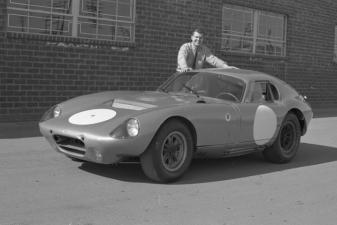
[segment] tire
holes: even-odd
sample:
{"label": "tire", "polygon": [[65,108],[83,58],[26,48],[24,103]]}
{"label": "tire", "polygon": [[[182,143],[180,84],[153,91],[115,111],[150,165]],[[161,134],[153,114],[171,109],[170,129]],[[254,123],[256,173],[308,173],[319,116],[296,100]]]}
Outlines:
{"label": "tire", "polygon": [[286,163],[292,160],[295,156],[298,150],[300,142],[301,134],[301,129],[300,124],[297,117],[292,113],[286,114],[286,116],[281,126],[277,137],[272,146],[263,151],[264,158],[270,161],[276,163]]}
{"label": "tire", "polygon": [[182,123],[176,120],[171,120],[163,125],[156,134],[145,152],[140,156],[141,165],[145,175],[153,181],[165,183],[175,181],[183,175],[191,163],[193,152],[193,142],[191,134],[188,128]]}

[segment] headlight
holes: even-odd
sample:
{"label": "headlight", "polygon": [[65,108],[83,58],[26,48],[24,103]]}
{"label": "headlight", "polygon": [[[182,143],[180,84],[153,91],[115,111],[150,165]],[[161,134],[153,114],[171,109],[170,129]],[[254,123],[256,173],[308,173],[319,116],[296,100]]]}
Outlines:
{"label": "headlight", "polygon": [[61,115],[61,108],[57,105],[56,105],[52,107],[47,111],[45,112],[40,120],[40,122],[42,122],[53,118],[58,117]]}
{"label": "headlight", "polygon": [[134,137],[138,135],[139,131],[139,123],[137,119],[132,118],[127,121],[126,126],[127,132],[130,137]]}
{"label": "headlight", "polygon": [[61,114],[61,108],[58,106],[56,106],[53,111],[53,114],[54,118],[59,117]]}
{"label": "headlight", "polygon": [[140,130],[139,122],[137,119],[133,118],[132,118],[130,119],[129,119],[120,125],[114,130],[110,133],[110,136],[117,139],[126,139],[132,137],[134,137],[138,135]]}

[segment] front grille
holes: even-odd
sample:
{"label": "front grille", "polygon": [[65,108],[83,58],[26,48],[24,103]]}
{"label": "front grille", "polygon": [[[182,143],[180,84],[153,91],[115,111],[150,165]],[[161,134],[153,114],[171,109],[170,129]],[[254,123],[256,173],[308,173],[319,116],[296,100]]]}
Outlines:
{"label": "front grille", "polygon": [[85,145],[82,140],[70,137],[59,135],[54,135],[53,137],[56,143],[61,150],[66,153],[73,154],[77,155],[84,156],[85,152],[86,152]]}

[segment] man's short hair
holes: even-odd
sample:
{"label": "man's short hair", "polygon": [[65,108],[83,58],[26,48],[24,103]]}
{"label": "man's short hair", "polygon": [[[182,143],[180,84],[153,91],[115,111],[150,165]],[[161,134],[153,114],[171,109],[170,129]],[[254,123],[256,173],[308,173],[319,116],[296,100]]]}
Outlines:
{"label": "man's short hair", "polygon": [[196,32],[202,35],[204,35],[204,31],[202,29],[198,28],[197,28],[193,30],[192,35],[193,36],[195,32],[196,34]]}

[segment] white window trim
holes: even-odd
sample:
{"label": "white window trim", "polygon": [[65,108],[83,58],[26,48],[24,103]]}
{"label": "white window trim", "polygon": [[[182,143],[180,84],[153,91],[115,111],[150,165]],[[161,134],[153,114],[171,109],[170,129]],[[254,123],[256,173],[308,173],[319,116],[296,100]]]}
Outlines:
{"label": "white window trim", "polygon": [[72,0],[72,14],[73,18],[72,23],[72,37],[77,37],[78,35],[78,25],[77,27],[79,15],[80,1],[78,0]]}
{"label": "white window trim", "polygon": [[[253,14],[252,18],[253,28],[252,45],[252,50],[251,52],[247,52],[238,50],[226,50],[229,52],[246,54],[257,55],[272,56],[276,56],[274,55],[269,55],[260,53],[256,53],[257,40],[270,40],[274,42],[278,42],[282,47],[282,54],[276,57],[284,57],[287,55],[286,48],[287,26],[287,18],[286,16],[282,14],[278,14],[266,11],[258,10],[250,8],[243,7],[232,5],[225,4],[224,6],[223,4],[222,17],[222,43],[223,41],[223,36],[228,34],[224,33],[224,10],[227,9],[232,10],[236,10],[241,12],[245,12],[249,11]],[[265,13],[271,15],[269,16],[275,15],[275,17],[279,18],[279,16],[283,16],[283,36],[284,36],[282,41],[276,39],[258,38],[258,22],[260,13]],[[233,34],[229,34],[232,37],[250,38],[248,36]]]}
{"label": "white window trim", "polygon": [[335,27],[335,33],[334,38],[335,36],[334,44],[334,48],[333,61],[337,63],[337,24]]}
{"label": "white window trim", "polygon": [[[72,29],[71,35],[54,35],[56,36],[69,37],[74,37],[84,39],[108,40],[120,42],[126,42],[131,43],[135,41],[135,22],[136,4],[136,0],[130,0],[132,4],[132,7],[130,7],[130,17],[123,16],[119,16],[115,15],[115,19],[98,18],[102,21],[112,22],[111,26],[115,26],[114,40],[108,39],[97,38],[98,34],[96,29],[96,34],[88,33],[88,35],[96,36],[95,38],[91,37],[80,37],[80,33],[81,34],[87,34],[83,32],[81,33],[81,24],[86,22],[80,22],[78,18],[84,18],[91,19],[94,17],[80,15],[80,0],[72,0],[71,9],[69,14],[65,13],[57,12],[52,12],[53,9],[64,9],[62,8],[53,7],[53,0],[51,0],[51,7],[44,7],[49,9],[49,16],[50,15],[56,15],[61,16],[72,17],[72,20],[63,20],[69,22],[69,25]],[[17,7],[8,6],[7,8],[10,10],[16,10],[24,12],[29,12],[47,14],[48,12],[47,10],[30,9],[30,6],[39,6],[37,5],[31,5],[29,0],[28,0],[28,4],[24,4],[15,2],[13,0],[9,0],[9,4],[19,5],[28,7],[26,9]],[[125,41],[121,40],[117,40],[117,37],[122,37],[117,35],[117,31],[118,27],[126,27],[131,29],[130,40]],[[26,26],[27,31],[22,32],[16,31],[10,31],[16,33],[21,33],[45,35],[50,35],[54,36],[52,32],[52,26],[49,26],[49,34],[35,33],[28,32],[32,27]],[[10,26],[10,16],[23,16],[18,14],[12,14],[8,13],[7,17],[7,27],[18,28],[22,27]],[[119,23],[123,23],[131,25],[129,26],[125,26],[122,25],[118,26],[115,25]],[[27,16],[27,24],[29,24],[29,20],[33,16]],[[117,7],[116,11],[118,11],[118,0],[116,0],[116,7]],[[130,19],[128,20],[121,20],[117,18],[124,18],[122,17]],[[39,30],[39,28],[34,28],[32,29]],[[98,36],[106,36],[102,34]],[[108,26],[110,24],[105,24]],[[45,29],[40,29],[41,30]]]}

